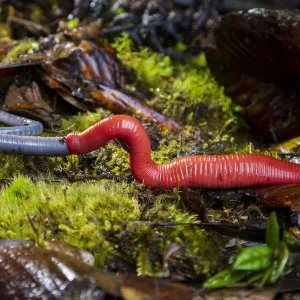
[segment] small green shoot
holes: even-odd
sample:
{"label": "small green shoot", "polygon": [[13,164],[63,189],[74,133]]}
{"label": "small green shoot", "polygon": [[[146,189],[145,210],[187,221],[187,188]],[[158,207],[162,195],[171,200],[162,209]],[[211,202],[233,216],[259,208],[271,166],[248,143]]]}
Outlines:
{"label": "small green shoot", "polygon": [[[256,245],[241,249],[240,245],[238,248],[237,254],[229,259],[230,267],[216,274],[216,275],[204,282],[203,287],[209,289],[219,288],[237,284],[247,286],[251,285],[254,286],[261,287],[265,285],[275,283],[282,275],[286,273],[286,268],[290,252],[288,245],[291,244],[294,246],[294,241],[289,234],[285,233],[282,241],[280,241],[280,235],[279,226],[277,220],[276,214],[274,211],[270,216],[268,222],[266,234],[266,245]],[[287,241],[293,241],[288,243]]]}
{"label": "small green shoot", "polygon": [[208,288],[210,289],[214,288],[218,288],[232,284],[233,284],[245,277],[245,275],[249,272],[245,271],[241,271],[228,269],[225,269],[206,281],[203,286],[204,288]]}
{"label": "small green shoot", "polygon": [[249,247],[242,250],[240,254],[237,256],[235,261],[233,265],[233,270],[257,271],[265,269],[271,265],[272,261],[272,250],[268,246],[262,245],[257,245],[255,246]]}
{"label": "small green shoot", "polygon": [[274,252],[279,246],[280,241],[279,232],[279,228],[275,212],[273,212],[270,216],[269,221],[268,219],[267,231],[266,242],[269,248],[273,250]]}

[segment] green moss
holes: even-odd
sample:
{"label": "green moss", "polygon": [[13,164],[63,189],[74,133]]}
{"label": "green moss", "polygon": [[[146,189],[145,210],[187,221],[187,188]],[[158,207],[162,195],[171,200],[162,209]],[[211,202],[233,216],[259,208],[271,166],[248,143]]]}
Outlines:
{"label": "green moss", "polygon": [[[136,220],[140,214],[135,208],[134,199],[129,196],[129,187],[120,184],[118,185],[110,181],[106,181],[87,183],[80,183],[68,184],[64,182],[56,184],[47,184],[43,182],[34,183],[27,177],[20,176],[14,180],[12,184],[3,191],[0,197],[1,208],[0,209],[0,238],[10,238],[17,237],[25,239],[30,238],[34,238],[34,233],[28,221],[28,216],[34,217],[34,222],[40,233],[44,235],[48,239],[54,237],[72,244],[78,247],[87,249],[96,254],[99,266],[114,254],[114,248],[110,244],[102,235],[100,231],[105,229],[113,231],[120,230],[120,222]],[[50,227],[44,225],[44,219],[50,220]]]}
{"label": "green moss", "polygon": [[132,68],[135,72],[137,79],[142,81],[150,87],[159,87],[162,85],[164,85],[167,80],[173,73],[173,69],[171,65],[171,61],[169,57],[161,55],[146,48],[140,51],[135,51],[133,44],[131,40],[128,36],[128,34],[124,33],[120,37],[116,39],[112,45],[118,52],[118,56],[119,58],[125,66]]}
{"label": "green moss", "polygon": [[152,157],[155,162],[160,163],[165,163],[173,160],[181,156],[190,150],[192,146],[192,143],[184,140],[183,139],[175,140],[168,141],[169,137],[170,137],[170,133],[169,133],[167,138],[163,138],[160,142],[159,147],[157,151],[152,152]]}
{"label": "green moss", "polygon": [[23,158],[22,156],[10,155],[4,154],[0,154],[0,177],[1,179],[6,178],[8,178],[14,175],[15,174],[21,173],[24,169],[25,168]]}
{"label": "green moss", "polygon": [[[159,233],[164,232],[162,238],[158,235],[156,230],[149,231],[148,234],[153,234],[151,242],[156,241],[155,244],[161,248],[162,253],[166,253],[167,249],[174,247],[177,244],[181,250],[173,259],[178,259],[180,264],[185,265],[193,264],[193,271],[197,274],[207,274],[217,267],[217,266],[221,252],[220,244],[216,243],[212,237],[214,234],[209,234],[204,230],[202,230],[194,226],[190,226],[187,224],[196,224],[198,220],[196,215],[186,212],[179,198],[179,192],[176,192],[172,195],[161,195],[157,198],[153,207],[146,212],[145,219],[157,222],[173,222],[176,224],[186,224],[184,225],[179,225],[172,229],[158,229]],[[142,229],[142,232],[137,234],[145,234]],[[168,264],[164,260],[162,263]]]}
{"label": "green moss", "polygon": [[62,137],[68,133],[75,131],[82,131],[86,129],[100,120],[110,115],[110,112],[101,108],[98,108],[97,110],[93,112],[79,113],[78,114],[66,119],[62,119],[61,132]]}
{"label": "green moss", "polygon": [[26,174],[34,178],[42,174],[46,178],[50,178],[52,171],[49,166],[46,158],[42,157],[25,156],[0,153],[0,179],[4,179],[11,178],[19,174]]}
{"label": "green moss", "polygon": [[69,20],[67,24],[67,29],[70,30],[76,28],[79,24],[79,18],[74,18],[70,20]]}
{"label": "green moss", "polygon": [[[186,262],[190,262],[190,266],[196,273],[207,274],[211,269],[215,269],[220,248],[204,230],[178,226],[173,229],[156,228],[146,225],[137,225],[136,222],[145,220],[152,222],[169,222],[193,224],[197,221],[195,216],[187,214],[181,205],[176,194],[168,197],[160,196],[154,206],[142,217],[140,213],[143,209],[132,195],[133,190],[130,185],[118,184],[109,180],[97,182],[58,183],[32,182],[28,177],[20,176],[15,179],[11,185],[5,188],[0,196],[0,239],[15,238],[31,239],[36,237],[28,218],[32,219],[35,229],[46,239],[58,239],[90,251],[95,255],[97,266],[102,267],[111,262],[120,259],[128,261],[137,266],[137,272],[146,275],[153,275],[165,272],[166,264],[163,260],[163,254],[172,244],[177,243],[186,250],[178,257]],[[160,263],[153,259],[153,257],[160,257]]]}
{"label": "green moss", "polygon": [[[124,172],[129,171],[130,169],[128,154],[125,150],[119,147],[114,147],[112,148],[111,149],[109,145],[108,147],[112,153],[109,160],[107,161],[107,165],[115,175],[120,176],[124,175]],[[103,152],[99,155],[98,159],[101,159],[103,156]],[[108,157],[108,155],[105,156]]]}
{"label": "green moss", "polygon": [[204,53],[194,59],[183,64],[174,62],[167,56],[163,56],[145,47],[142,51],[136,51],[133,46],[131,39],[125,33],[120,37],[116,38],[113,45],[118,51],[118,56],[124,65],[133,70],[137,79],[144,82],[153,94],[153,98],[147,103],[153,106],[158,110],[175,119],[182,121],[186,124],[200,125],[206,124],[220,128],[227,120],[231,120],[230,125],[227,129],[231,129],[236,123],[236,119],[235,112],[239,111],[239,107],[233,104],[230,98],[225,96],[223,88],[218,85],[207,66]]}
{"label": "green moss", "polygon": [[31,53],[39,49],[39,45],[37,41],[29,39],[21,41],[17,46],[16,46],[10,50],[2,61],[4,63],[8,63],[12,60],[16,60],[17,59],[19,54],[24,53]]}

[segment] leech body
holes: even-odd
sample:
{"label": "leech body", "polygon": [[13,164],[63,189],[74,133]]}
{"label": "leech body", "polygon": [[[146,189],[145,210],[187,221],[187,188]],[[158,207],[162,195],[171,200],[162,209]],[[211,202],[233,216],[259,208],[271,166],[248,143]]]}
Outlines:
{"label": "leech body", "polygon": [[0,152],[28,155],[53,156],[66,156],[72,154],[80,154],[90,152],[97,149],[110,140],[116,138],[123,140],[130,150],[129,156],[132,173],[137,180],[152,188],[159,186],[163,188],[182,188],[196,186],[206,188],[225,188],[258,185],[286,184],[291,183],[300,185],[300,165],[276,159],[268,156],[248,154],[214,155],[189,156],[180,158],[172,162],[163,164],[156,164],[151,158],[150,140],[143,126],[135,119],[129,116],[117,115],[104,119],[81,133],[71,133],[66,138],[56,137],[40,137],[24,136],[39,134],[43,129],[42,124],[38,122],[16,116],[0,111],[0,122],[16,126],[11,128],[0,128]]}
{"label": "leech body", "polygon": [[71,133],[66,138],[67,145],[71,154],[80,154],[90,152],[97,149],[110,140],[116,138],[120,139],[126,143],[130,150],[129,154],[131,171],[136,179],[147,186],[155,188],[160,185],[163,188],[182,188],[195,186],[207,188],[224,188],[261,185],[287,184],[289,183],[300,184],[300,165],[262,155],[250,154],[213,155],[189,156],[180,158],[172,162],[164,164],[156,164],[151,158],[150,140],[143,126],[135,119],[131,117],[122,115],[115,115],[97,123],[81,133]]}

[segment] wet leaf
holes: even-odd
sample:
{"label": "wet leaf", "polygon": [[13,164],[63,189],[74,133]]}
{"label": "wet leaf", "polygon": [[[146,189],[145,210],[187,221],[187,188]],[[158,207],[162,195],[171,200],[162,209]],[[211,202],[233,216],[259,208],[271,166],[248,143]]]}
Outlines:
{"label": "wet leaf", "polygon": [[[71,104],[84,110],[85,107],[92,108],[103,106],[107,109],[115,113],[119,113],[137,114],[141,116],[146,120],[156,123],[163,129],[170,129],[177,131],[182,129],[180,125],[173,120],[165,116],[146,104],[143,100],[138,99],[122,89],[122,85],[121,66],[113,49],[105,44],[93,41],[82,40],[78,46],[71,42],[61,42],[56,48],[53,44],[48,45],[46,40],[44,43],[47,48],[45,51],[48,57],[47,64],[43,64],[42,78],[49,87],[56,89],[61,96]],[[71,78],[69,74],[73,74]],[[80,103],[83,103],[83,108]]]}
{"label": "wet leaf", "polygon": [[282,140],[293,138],[299,135],[300,119],[300,109],[299,86],[295,79],[299,72],[299,49],[297,36],[300,30],[300,23],[299,14],[291,11],[280,11],[260,9],[256,9],[240,13],[235,12],[224,16],[215,31],[216,49],[209,50],[207,57],[213,73],[219,82],[225,86],[225,91],[234,101],[242,106],[244,110],[244,117],[253,132],[260,136],[277,143]]}
{"label": "wet leaf", "polygon": [[55,89],[58,94],[68,103],[80,110],[84,111],[88,111],[89,109],[89,107],[80,101],[74,98],[67,89],[63,86],[57,81],[53,79],[48,75],[43,72],[40,72],[41,77],[42,79],[50,88]]}
{"label": "wet leaf", "polygon": [[225,93],[229,96],[238,104],[243,108],[243,117],[253,133],[257,134],[258,137],[262,137],[266,140],[277,143],[282,140],[293,138],[299,135],[299,130],[300,122],[299,118],[300,114],[300,98],[297,90],[285,90],[272,84],[255,78],[228,68],[223,66],[222,61],[218,62],[214,62],[216,54],[212,54],[208,56],[209,64],[214,75],[220,84],[224,85],[225,89]]}
{"label": "wet leaf", "polygon": [[224,287],[235,283],[242,279],[248,273],[248,269],[247,271],[243,270],[238,270],[226,269],[217,274],[204,282],[203,287],[209,289]]}
{"label": "wet leaf", "polygon": [[257,205],[260,205],[268,207],[289,207],[295,201],[300,197],[300,185],[294,185],[290,184],[292,185],[272,186],[258,187],[248,188],[244,190],[245,195],[255,197],[257,201]]}
{"label": "wet leaf", "polygon": [[[49,248],[41,248],[35,247],[34,242],[17,239],[11,240],[0,240],[0,296],[4,299],[107,299],[109,295],[126,299],[192,299],[192,289],[186,285],[161,279],[154,279],[132,275],[103,273],[90,265],[91,261],[90,254],[84,251],[62,242],[47,242]],[[82,261],[83,258],[88,264]]]}
{"label": "wet leaf", "polygon": [[71,256],[91,266],[94,266],[95,260],[92,254],[86,250],[80,249],[69,244],[64,242],[58,241],[51,241],[47,242],[47,248],[58,252],[61,252],[69,256]]}
{"label": "wet leaf", "polygon": [[27,85],[18,86],[14,84],[10,85],[10,86],[5,96],[4,105],[3,109],[10,112],[18,115],[22,115],[28,117],[32,117],[45,123],[51,126],[56,122],[55,117],[53,113],[53,110],[50,106],[44,99],[39,85],[33,80],[32,83]]}
{"label": "wet leaf", "polygon": [[300,30],[300,17],[298,11],[287,10],[254,9],[244,12],[234,12],[224,16],[215,31],[215,38],[217,46],[221,49],[220,55],[226,66],[237,70],[260,79],[266,82],[272,82],[282,86],[295,87],[299,87],[297,78],[300,74],[299,66],[300,62],[299,55],[300,51],[298,42],[298,38]]}
{"label": "wet leaf", "polygon": [[37,299],[46,298],[52,299],[65,298],[82,297],[85,295],[89,295],[98,299],[102,299],[106,296],[101,286],[98,285],[91,274],[93,269],[92,267],[75,258],[60,252],[41,248],[37,248],[29,242],[23,242],[23,244],[17,241],[5,247],[0,247],[0,274],[1,278],[0,287],[0,293],[3,299]]}
{"label": "wet leaf", "polygon": [[1,62],[0,65],[0,69],[3,73],[3,71],[8,69],[13,70],[14,68],[25,67],[37,66],[42,64],[43,62],[43,58],[45,57],[41,56],[35,55],[35,57],[29,57],[21,56],[17,58],[19,59],[13,59],[6,63]]}
{"label": "wet leaf", "polygon": [[271,265],[272,259],[272,251],[268,246],[260,245],[256,245],[258,246],[254,246],[243,249],[243,250],[237,257],[232,267],[236,270],[258,271],[261,270],[265,269]]}
{"label": "wet leaf", "polygon": [[266,242],[269,247],[274,251],[275,250],[279,247],[280,238],[279,237],[279,226],[277,220],[276,214],[274,211],[270,216],[268,222],[266,236]]}
{"label": "wet leaf", "polygon": [[154,279],[150,279],[141,277],[131,276],[127,276],[124,280],[124,284],[121,288],[121,294],[124,299],[129,300],[150,300],[163,299],[167,300],[180,299],[192,299],[192,293],[191,289],[184,285],[179,283],[170,282],[165,280]]}
{"label": "wet leaf", "polygon": [[[47,56],[47,60],[48,64],[43,64],[43,70],[54,79],[68,81],[70,87],[72,80],[68,76],[71,71],[76,84],[79,82],[82,84],[78,88],[85,86],[83,81],[90,81],[90,84],[101,83],[106,86],[113,88],[121,88],[121,66],[112,48],[107,45],[97,42],[82,40],[80,41],[79,45],[67,40],[63,40],[58,44],[53,44],[47,45],[47,40],[45,40],[45,44],[47,47],[44,51]],[[44,45],[42,42],[41,48]]]}

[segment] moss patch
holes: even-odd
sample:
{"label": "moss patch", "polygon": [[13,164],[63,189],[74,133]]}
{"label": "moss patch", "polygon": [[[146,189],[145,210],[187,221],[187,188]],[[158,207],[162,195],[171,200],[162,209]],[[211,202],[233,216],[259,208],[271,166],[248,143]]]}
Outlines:
{"label": "moss patch", "polygon": [[78,114],[66,119],[63,119],[62,122],[61,131],[62,129],[61,135],[64,136],[69,133],[75,131],[82,131],[86,129],[100,120],[107,117],[111,115],[112,114],[108,111],[101,108],[99,108],[94,112],[78,113]]}
{"label": "moss patch", "polygon": [[237,120],[235,114],[239,109],[238,105],[233,104],[230,98],[224,95],[223,88],[218,85],[207,66],[204,53],[194,59],[184,63],[180,63],[173,61],[168,57],[164,56],[146,48],[141,51],[136,51],[131,40],[126,33],[116,39],[113,45],[118,51],[118,56],[124,65],[134,71],[137,80],[142,81],[149,89],[152,93],[152,96],[148,103],[160,111],[177,120],[186,124],[191,124],[196,126],[209,124],[210,130],[222,128],[227,121],[231,120],[231,126],[228,126],[227,131],[237,124]]}
{"label": "moss patch", "polygon": [[166,81],[169,77],[173,75],[174,71],[170,58],[157,53],[147,48],[140,51],[135,51],[132,40],[129,38],[128,34],[123,33],[120,37],[116,38],[112,46],[117,50],[119,58],[124,65],[133,69],[138,80],[142,81],[150,87],[156,88],[165,85]]}
{"label": "moss patch", "polygon": [[39,157],[16,155],[0,153],[0,179],[9,179],[20,174],[25,174],[33,178],[37,177],[42,176],[46,179],[46,178],[50,178],[53,174],[53,170],[45,157]]}
{"label": "moss patch", "polygon": [[190,266],[195,274],[206,274],[215,269],[220,252],[220,245],[205,231],[199,229],[178,226],[173,229],[155,228],[141,222],[167,222],[195,224],[196,217],[187,213],[181,205],[176,196],[161,196],[152,208],[146,214],[140,213],[145,209],[138,204],[131,185],[119,184],[109,180],[104,180],[99,182],[55,183],[46,183],[42,181],[33,182],[27,177],[19,176],[9,186],[5,187],[0,196],[0,239],[15,238],[31,239],[36,237],[28,218],[31,219],[36,230],[45,240],[56,239],[64,241],[78,247],[91,251],[96,256],[96,265],[101,268],[119,260],[125,261],[135,267],[138,273],[146,275],[167,274],[167,265],[162,256],[168,248],[175,243],[183,249],[181,253],[177,254],[177,258],[185,262],[194,261]]}
{"label": "moss patch", "polygon": [[24,40],[10,50],[2,61],[2,63],[8,63],[13,60],[15,60],[17,59],[19,54],[24,53],[31,53],[34,51],[39,50],[39,45],[37,41],[29,39],[25,40]]}

